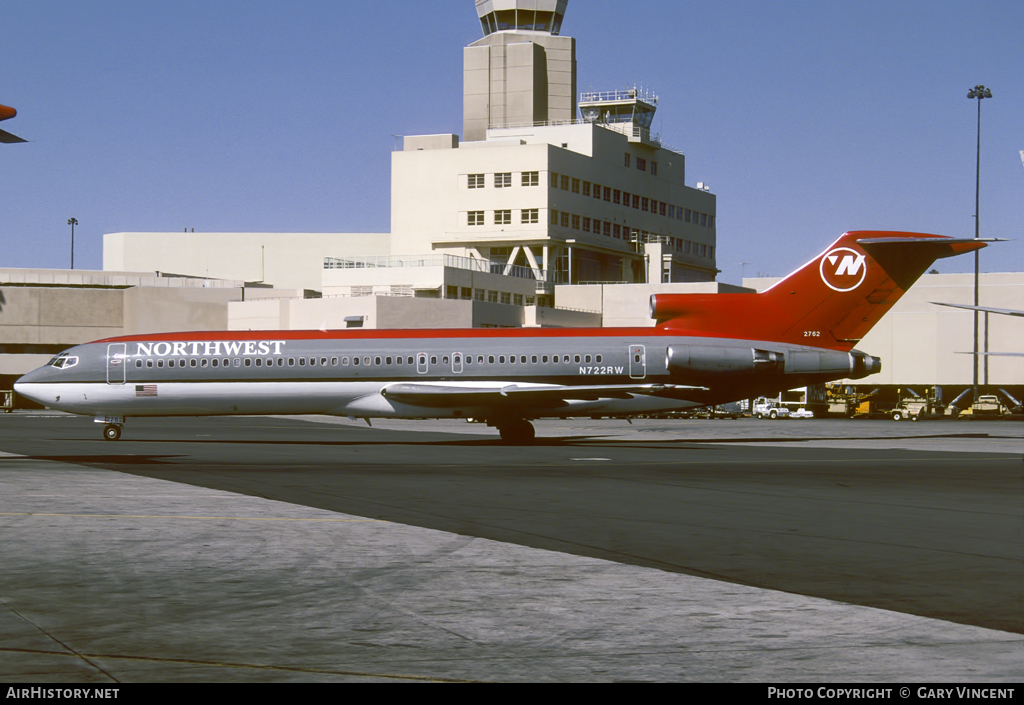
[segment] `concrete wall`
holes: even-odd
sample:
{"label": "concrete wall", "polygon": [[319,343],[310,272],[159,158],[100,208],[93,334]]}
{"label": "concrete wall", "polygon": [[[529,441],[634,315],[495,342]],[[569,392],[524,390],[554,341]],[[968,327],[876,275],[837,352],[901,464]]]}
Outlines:
{"label": "concrete wall", "polygon": [[363,316],[363,329],[414,329],[492,327],[521,327],[524,322],[523,307],[481,301],[382,296],[343,297],[339,296],[319,299],[263,299],[229,304],[229,330],[272,330],[343,329],[347,327],[345,317]]}
{"label": "concrete wall", "polygon": [[223,330],[227,328],[228,302],[242,299],[241,288],[159,287],[141,287],[119,288],[40,286],[5,286],[0,283],[0,374],[23,374],[43,364],[56,353],[78,344],[114,336],[182,330]]}
{"label": "concrete wall", "polygon": [[574,38],[537,33],[499,32],[486,36],[464,49],[464,114],[463,137],[466,142],[484,140],[488,126],[506,124],[572,120],[576,118],[576,47]]}
{"label": "concrete wall", "polygon": [[278,287],[320,290],[324,257],[354,254],[381,255],[390,253],[390,235],[386,233],[223,233],[124,232],[104,234],[103,270],[159,271],[192,276],[268,283]]}

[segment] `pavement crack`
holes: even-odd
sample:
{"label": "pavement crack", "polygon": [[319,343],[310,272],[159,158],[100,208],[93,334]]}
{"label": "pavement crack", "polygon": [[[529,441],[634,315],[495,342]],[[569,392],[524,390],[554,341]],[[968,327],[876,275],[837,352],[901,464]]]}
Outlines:
{"label": "pavement crack", "polygon": [[42,634],[49,639],[59,645],[69,653],[80,659],[96,670],[109,678],[114,682],[120,682],[117,678],[96,663],[67,644],[2,600],[0,602],[6,609]]}

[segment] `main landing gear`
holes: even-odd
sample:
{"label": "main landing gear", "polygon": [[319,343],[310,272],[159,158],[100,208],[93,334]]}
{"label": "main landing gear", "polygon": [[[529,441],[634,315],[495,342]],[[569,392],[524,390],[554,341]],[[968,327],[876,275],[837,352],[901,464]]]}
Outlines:
{"label": "main landing gear", "polygon": [[498,430],[503,441],[513,444],[529,444],[535,439],[535,430],[532,424],[528,421],[521,419],[513,419],[511,420],[504,420],[493,424]]}
{"label": "main landing gear", "polygon": [[106,424],[103,429],[103,436],[105,440],[112,441],[116,441],[120,439],[122,426],[117,424]]}

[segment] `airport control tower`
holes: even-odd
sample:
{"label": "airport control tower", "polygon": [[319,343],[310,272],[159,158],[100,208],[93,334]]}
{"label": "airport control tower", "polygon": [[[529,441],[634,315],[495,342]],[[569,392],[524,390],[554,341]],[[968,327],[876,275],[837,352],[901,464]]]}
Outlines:
{"label": "airport control tower", "polygon": [[568,0],[476,0],[476,8],[484,37],[464,49],[464,111],[463,142],[485,140],[487,128],[562,122],[577,119],[575,38],[558,36]]}

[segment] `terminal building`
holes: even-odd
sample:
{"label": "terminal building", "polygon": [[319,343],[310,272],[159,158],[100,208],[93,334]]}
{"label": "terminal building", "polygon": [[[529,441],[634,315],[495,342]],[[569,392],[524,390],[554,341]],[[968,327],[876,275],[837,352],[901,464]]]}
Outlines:
{"label": "terminal building", "polygon": [[[685,184],[685,155],[664,146],[650,128],[659,101],[653,93],[635,87],[576,96],[575,38],[559,35],[568,0],[485,0],[475,5],[484,37],[464,49],[463,136],[452,134],[406,136],[391,157],[391,231],[387,233],[112,233],[104,238],[104,270],[170,271],[180,275],[243,280],[337,296],[388,296],[465,300],[557,309],[555,286],[602,282],[637,284],[716,281],[716,201],[706,187]],[[463,284],[465,271],[498,275],[485,286]],[[413,270],[418,262],[434,262],[446,255],[452,267],[429,267],[432,278]],[[416,304],[409,303],[411,324],[420,318]],[[499,316],[492,325],[506,325],[508,316]],[[486,325],[486,314],[472,319]]]}
{"label": "terminal building", "polygon": [[[687,183],[685,154],[668,146],[651,130],[659,96],[636,85],[580,94],[577,89],[576,38],[561,35],[568,0],[475,0],[482,37],[463,49],[463,134],[408,135],[391,155],[390,233],[124,232],[104,235],[103,272],[0,270],[0,389],[65,347],[106,336],[187,329],[430,328],[546,326],[650,326],[648,302],[651,293],[753,292],[767,283],[749,279],[742,288],[717,282],[717,203],[705,184]],[[935,307],[915,296],[925,288],[930,301],[964,302],[962,275],[927,275],[861,345],[885,361],[877,384],[970,384],[971,356],[956,354],[969,348],[958,334],[971,312]],[[1024,274],[987,274],[982,277],[983,304],[1024,309]],[[991,350],[1009,348],[1024,337],[1019,317],[990,316]],[[990,358],[991,385],[1024,385],[1024,358]]]}

